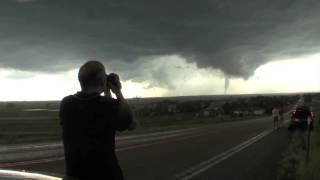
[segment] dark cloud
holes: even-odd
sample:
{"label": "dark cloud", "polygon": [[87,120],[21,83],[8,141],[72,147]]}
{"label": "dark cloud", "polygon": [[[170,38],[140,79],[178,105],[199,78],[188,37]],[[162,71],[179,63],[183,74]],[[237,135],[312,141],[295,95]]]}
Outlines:
{"label": "dark cloud", "polygon": [[[180,1],[166,0],[60,0],[22,0],[18,1],[10,0],[1,0],[0,5],[0,66],[26,70],[57,71],[77,67],[86,59],[96,59],[103,60],[111,65],[122,64],[128,64],[145,67],[139,60],[144,57],[153,57],[167,55],[177,55],[185,58],[190,62],[195,62],[201,68],[210,68],[219,69],[229,76],[248,78],[257,67],[271,60],[298,56],[318,52],[320,43],[320,13],[319,8],[320,2],[316,0],[187,0]],[[161,79],[170,86],[170,79],[167,71],[162,69],[154,70],[151,77]],[[118,67],[116,69],[130,72],[127,78],[140,78],[145,76],[140,72]]]}

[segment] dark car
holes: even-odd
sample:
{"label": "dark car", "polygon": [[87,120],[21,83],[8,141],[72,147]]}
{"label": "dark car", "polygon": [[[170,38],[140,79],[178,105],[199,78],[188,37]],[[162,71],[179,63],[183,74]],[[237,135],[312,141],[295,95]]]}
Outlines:
{"label": "dark car", "polygon": [[290,119],[290,123],[288,127],[289,131],[293,131],[298,130],[305,131],[308,127],[309,123],[311,125],[309,126],[312,130],[313,124],[314,114],[310,109],[308,106],[300,105],[302,106],[298,106],[291,112],[290,113],[291,117]]}

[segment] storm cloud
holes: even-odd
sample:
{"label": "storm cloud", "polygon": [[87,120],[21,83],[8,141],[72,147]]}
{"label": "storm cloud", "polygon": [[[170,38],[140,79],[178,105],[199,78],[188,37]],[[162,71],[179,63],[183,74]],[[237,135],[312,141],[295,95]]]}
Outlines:
{"label": "storm cloud", "polygon": [[[19,70],[62,71],[77,67],[87,59],[97,59],[113,66],[124,64],[122,67],[110,67],[123,72],[128,71],[125,67],[145,67],[152,58],[171,55],[180,56],[190,63],[195,63],[200,68],[210,68],[220,70],[229,77],[238,77],[247,78],[251,76],[256,68],[270,61],[317,53],[320,48],[320,2],[316,0],[219,0],[185,0],[181,1],[165,0],[54,0],[1,0],[0,5],[0,66]],[[159,79],[169,87],[172,86],[166,70],[160,67],[153,72],[152,78]],[[143,68],[130,69],[130,71],[125,77],[139,80],[143,75]]]}

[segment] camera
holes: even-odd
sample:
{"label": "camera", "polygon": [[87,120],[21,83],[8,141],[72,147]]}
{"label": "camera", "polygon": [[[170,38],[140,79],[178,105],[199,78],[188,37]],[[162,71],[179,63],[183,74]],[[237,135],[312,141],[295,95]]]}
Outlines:
{"label": "camera", "polygon": [[115,85],[116,87],[118,79],[118,75],[114,73],[110,73],[109,75],[106,74],[107,83],[110,83],[111,85]]}

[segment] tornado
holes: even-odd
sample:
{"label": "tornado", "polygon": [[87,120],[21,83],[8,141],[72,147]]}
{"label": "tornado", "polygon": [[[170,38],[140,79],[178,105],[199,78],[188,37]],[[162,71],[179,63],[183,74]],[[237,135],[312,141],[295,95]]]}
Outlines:
{"label": "tornado", "polygon": [[229,87],[230,80],[228,76],[225,76],[225,81],[224,90],[224,94],[227,94],[227,91]]}

